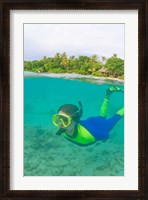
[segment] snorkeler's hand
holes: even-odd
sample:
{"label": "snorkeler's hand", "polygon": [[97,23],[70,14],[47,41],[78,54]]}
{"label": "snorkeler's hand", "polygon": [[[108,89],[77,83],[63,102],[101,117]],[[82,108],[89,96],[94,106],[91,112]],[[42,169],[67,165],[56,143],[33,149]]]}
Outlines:
{"label": "snorkeler's hand", "polygon": [[124,92],[124,90],[119,87],[111,86],[113,87],[109,87],[106,91],[106,95],[109,96],[114,92]]}

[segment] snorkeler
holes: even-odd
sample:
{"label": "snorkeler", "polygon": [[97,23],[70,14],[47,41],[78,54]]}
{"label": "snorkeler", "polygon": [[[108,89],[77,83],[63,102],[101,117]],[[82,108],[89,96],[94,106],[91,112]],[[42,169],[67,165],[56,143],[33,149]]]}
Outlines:
{"label": "snorkeler", "polygon": [[112,117],[106,120],[108,107],[108,102],[111,94],[114,92],[123,92],[122,88],[116,87],[111,87],[106,90],[106,95],[100,110],[99,116],[89,117],[88,119],[84,120],[80,120],[81,117],[83,113],[83,110],[81,102],[78,102],[79,106],[79,108],[76,106],[72,104],[66,104],[60,107],[58,111],[58,114],[54,115],[52,119],[54,124],[59,127],[59,129],[56,134],[59,135],[63,134],[65,138],[74,143],[82,146],[85,145],[89,145],[94,143],[99,140],[107,140],[109,137],[109,133],[116,124],[124,115],[124,108],[123,108],[116,112],[116,114]]}

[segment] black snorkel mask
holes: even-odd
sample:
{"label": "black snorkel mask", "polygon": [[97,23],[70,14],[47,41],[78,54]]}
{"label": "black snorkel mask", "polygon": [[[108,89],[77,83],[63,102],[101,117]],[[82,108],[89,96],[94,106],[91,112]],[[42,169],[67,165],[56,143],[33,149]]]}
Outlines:
{"label": "black snorkel mask", "polygon": [[[78,102],[79,106],[79,110],[75,112],[71,115],[71,119],[75,122],[76,122],[76,125],[78,123],[83,113],[83,109],[82,104],[79,100]],[[64,128],[60,128],[56,133],[56,135],[60,135],[66,131],[68,129]]]}

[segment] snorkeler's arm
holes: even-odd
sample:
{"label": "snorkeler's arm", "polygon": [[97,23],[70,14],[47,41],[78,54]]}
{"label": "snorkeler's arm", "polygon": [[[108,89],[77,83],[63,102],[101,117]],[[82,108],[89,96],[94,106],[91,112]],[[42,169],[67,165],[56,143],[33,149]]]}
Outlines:
{"label": "snorkeler's arm", "polygon": [[99,116],[106,117],[107,116],[108,106],[108,98],[104,98],[104,100],[99,113]]}
{"label": "snorkeler's arm", "polygon": [[[123,92],[124,90],[119,87],[111,86],[113,87],[109,87],[106,91],[106,95],[104,99],[103,103],[101,107],[99,115],[103,117],[106,117],[107,116],[108,106],[108,101],[110,97],[110,95],[114,92]],[[117,111],[121,114],[118,115],[123,115],[124,113],[124,108],[122,111]]]}

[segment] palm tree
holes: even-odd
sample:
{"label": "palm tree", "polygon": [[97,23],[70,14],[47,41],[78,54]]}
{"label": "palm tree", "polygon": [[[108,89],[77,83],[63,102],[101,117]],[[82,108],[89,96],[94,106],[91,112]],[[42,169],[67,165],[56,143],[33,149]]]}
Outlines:
{"label": "palm tree", "polygon": [[102,59],[105,64],[107,60],[108,59],[104,56],[102,56]]}
{"label": "palm tree", "polygon": [[61,63],[60,64],[66,68],[67,68],[69,63],[66,53],[64,52],[61,57]]}

